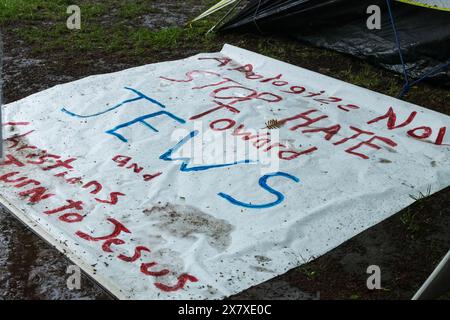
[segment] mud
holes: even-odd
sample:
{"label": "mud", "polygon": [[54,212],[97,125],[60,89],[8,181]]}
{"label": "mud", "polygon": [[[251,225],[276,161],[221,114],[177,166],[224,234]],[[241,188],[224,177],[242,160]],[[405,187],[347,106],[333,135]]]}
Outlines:
{"label": "mud", "polygon": [[204,235],[209,245],[215,248],[219,251],[225,250],[231,242],[231,234],[233,227],[224,220],[215,218],[191,206],[181,205],[166,204],[164,205],[157,205],[143,212],[153,221],[156,221],[154,225],[163,231],[168,232],[174,237],[185,238],[196,240],[198,234]]}
{"label": "mud", "polygon": [[68,276],[66,269],[73,264],[54,248],[42,240],[23,225],[14,217],[2,207],[0,207],[0,299],[10,300],[15,299],[108,299],[112,297],[89,278],[82,274],[81,290],[70,290],[66,283]]}
{"label": "mud", "polygon": [[205,6],[200,3],[193,3],[189,5],[189,9],[181,11],[179,9],[180,4],[179,1],[170,0],[172,1],[167,1],[161,2],[156,6],[154,12],[143,16],[140,21],[141,24],[153,30],[158,30],[164,28],[178,26],[183,26],[187,24],[196,14],[201,13]]}
{"label": "mud", "polygon": [[269,282],[264,283],[260,285],[247,290],[241,294],[237,296],[232,297],[231,300],[315,300],[320,299],[320,292],[305,292],[301,290],[297,287],[291,285],[286,281],[282,279],[276,279]]}

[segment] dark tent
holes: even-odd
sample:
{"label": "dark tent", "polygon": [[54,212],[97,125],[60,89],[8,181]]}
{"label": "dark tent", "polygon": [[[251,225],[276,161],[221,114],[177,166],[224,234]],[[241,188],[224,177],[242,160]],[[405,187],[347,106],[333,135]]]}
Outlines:
{"label": "dark tent", "polygon": [[[221,27],[221,31],[240,30],[265,33],[283,33],[317,46],[323,47],[360,57],[394,71],[404,73],[403,65],[400,58],[397,43],[400,46],[407,74],[412,78],[419,79],[426,76],[450,87],[450,72],[448,66],[450,59],[450,0],[401,0],[402,2],[389,0],[390,5],[384,0],[252,0],[238,14]],[[369,16],[366,9],[372,5],[378,5],[381,9],[381,29],[369,30],[366,23]],[[443,4],[435,7],[434,3]],[[391,8],[392,16],[388,15]]]}

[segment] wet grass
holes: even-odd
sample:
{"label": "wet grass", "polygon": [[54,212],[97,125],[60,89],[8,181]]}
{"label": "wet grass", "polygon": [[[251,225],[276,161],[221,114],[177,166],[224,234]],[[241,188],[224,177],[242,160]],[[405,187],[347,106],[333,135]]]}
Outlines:
{"label": "wet grass", "polygon": [[341,73],[341,76],[346,79],[346,81],[359,86],[370,89],[383,86],[385,88],[384,93],[391,96],[396,96],[399,92],[401,88],[402,82],[399,82],[399,80],[393,77],[387,79],[383,76],[381,71],[377,68],[366,63],[360,70],[356,71],[351,67]]}
{"label": "wet grass", "polygon": [[[96,1],[81,1],[80,5],[82,22],[80,30],[69,30],[66,26],[66,20],[68,16],[66,10],[71,1],[56,1],[18,1],[0,0],[0,24],[6,28],[11,27],[20,38],[32,47],[35,54],[45,54],[50,52],[59,51],[84,53],[95,50],[99,53],[109,53],[139,55],[150,53],[155,50],[164,49],[182,48],[194,44],[200,48],[205,49],[210,49],[215,38],[214,34],[205,35],[211,23],[207,20],[201,21],[195,24],[195,28],[186,28],[178,26],[163,28],[159,30],[153,30],[140,24],[141,16],[162,11],[152,1],[109,1],[103,4]],[[30,25],[26,28],[16,28],[13,23],[19,23]],[[102,23],[106,15],[111,23]]]}
{"label": "wet grass", "polygon": [[0,24],[4,24],[19,21],[36,21],[38,20],[43,21],[56,20],[61,18],[65,15],[67,7],[71,4],[71,1],[65,0],[44,1],[40,0],[0,0]]}
{"label": "wet grass", "polygon": [[418,194],[414,194],[408,195],[415,201],[414,205],[407,208],[401,211],[399,215],[400,222],[405,226],[405,231],[412,235],[412,236],[416,236],[422,231],[423,227],[422,228],[423,222],[416,216],[425,210],[429,207],[428,199],[431,195],[431,186],[429,186],[425,192],[419,191]]}

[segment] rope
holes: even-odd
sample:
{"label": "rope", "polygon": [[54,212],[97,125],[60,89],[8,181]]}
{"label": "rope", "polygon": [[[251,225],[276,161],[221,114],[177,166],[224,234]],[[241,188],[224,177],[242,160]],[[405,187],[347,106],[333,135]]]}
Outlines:
{"label": "rope", "polygon": [[408,75],[407,71],[407,67],[404,61],[403,54],[401,48],[401,43],[399,35],[397,31],[397,30],[394,17],[392,11],[391,4],[391,0],[386,0],[389,15],[391,24],[393,29],[396,43],[399,55],[403,70],[403,74],[405,79],[405,83],[400,94],[399,93],[399,98],[403,96],[406,92],[410,90],[409,78]]}
{"label": "rope", "polygon": [[259,0],[258,5],[256,8],[253,18],[253,22],[255,25],[260,34],[264,34],[263,33],[259,26],[257,22],[257,15],[261,5],[262,0]]}
{"label": "rope", "polygon": [[236,9],[243,0],[239,0],[217,23],[207,31],[207,35],[213,31],[214,31],[216,27],[220,24]]}
{"label": "rope", "polygon": [[422,77],[415,81],[411,83],[411,86],[417,84],[417,83],[422,81],[428,77],[439,72],[440,71],[445,69],[449,67],[450,65],[450,60],[448,61],[442,65],[435,68],[424,74]]}
{"label": "rope", "polygon": [[443,64],[427,72],[418,79],[412,82],[411,83],[408,76],[408,72],[403,55],[401,47],[401,41],[397,29],[394,16],[392,10],[391,0],[386,0],[389,16],[391,22],[392,28],[394,32],[395,40],[399,55],[402,66],[404,78],[405,78],[405,82],[400,92],[396,98],[401,98],[410,91],[411,87],[420,82],[421,82],[430,76],[437,73],[442,70],[450,66],[450,60]]}

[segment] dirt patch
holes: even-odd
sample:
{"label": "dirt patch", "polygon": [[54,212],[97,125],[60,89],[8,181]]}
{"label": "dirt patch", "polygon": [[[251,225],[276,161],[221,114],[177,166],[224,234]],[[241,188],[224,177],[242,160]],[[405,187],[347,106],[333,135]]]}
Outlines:
{"label": "dirt patch", "polygon": [[173,236],[181,238],[198,239],[197,235],[201,234],[205,236],[209,245],[215,248],[219,251],[225,250],[231,242],[231,233],[233,228],[229,223],[222,219],[218,219],[191,206],[168,204],[163,205],[157,205],[143,212],[152,220],[156,222],[154,225],[164,232],[168,232]]}
{"label": "dirt patch", "polygon": [[273,260],[265,256],[257,255],[256,254],[255,259],[260,263],[267,263],[271,261]]}
{"label": "dirt patch", "polygon": [[[322,299],[410,299],[431,273],[449,249],[450,237],[450,187],[436,194],[418,201],[411,206],[358,235],[326,254],[267,282],[266,291],[265,295],[269,296],[277,292],[277,284],[284,281],[294,288],[313,296],[318,296]],[[370,290],[365,286],[368,277],[367,268],[371,265],[380,266],[382,290]],[[251,288],[231,298],[256,298],[263,285]],[[449,295],[442,297],[449,299]]]}
{"label": "dirt patch", "polygon": [[182,11],[179,10],[180,2],[172,0],[170,1],[159,2],[157,5],[155,4],[153,11],[143,16],[141,20],[142,25],[150,28],[154,30],[170,27],[179,26],[183,26],[187,24],[194,17],[204,10],[205,6],[200,3],[194,3],[190,4],[186,10]]}
{"label": "dirt patch", "polygon": [[238,295],[231,297],[230,300],[315,300],[320,299],[320,293],[306,292],[301,290],[297,287],[292,285],[287,281],[280,278],[269,281],[245,291]]}
{"label": "dirt patch", "polygon": [[86,276],[82,275],[80,290],[70,290],[66,283],[67,278],[66,269],[73,264],[58,251],[33,233],[2,207],[0,207],[0,300],[4,299],[8,300],[13,299],[59,299],[109,299],[113,298],[97,284]]}

